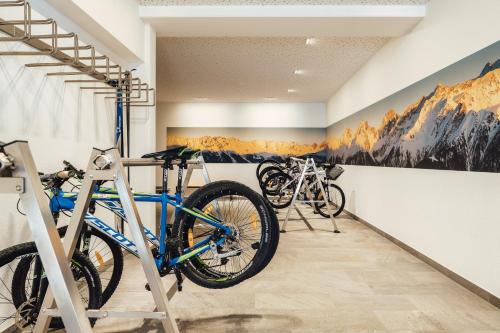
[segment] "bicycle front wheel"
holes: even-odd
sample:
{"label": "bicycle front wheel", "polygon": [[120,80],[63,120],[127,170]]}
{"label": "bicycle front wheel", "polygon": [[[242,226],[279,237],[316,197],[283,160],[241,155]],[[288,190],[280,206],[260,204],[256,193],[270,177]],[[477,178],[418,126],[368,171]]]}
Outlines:
{"label": "bicycle front wheel", "polygon": [[183,204],[188,209],[201,211],[214,217],[233,230],[232,238],[221,234],[221,230],[208,224],[196,216],[184,211],[176,216],[173,228],[173,233],[177,243],[173,251],[173,256],[180,256],[190,252],[209,237],[215,242],[222,240],[223,242],[205,252],[193,256],[179,264],[182,271],[186,277],[198,285],[209,288],[226,288],[237,284],[259,272],[270,260],[276,249],[276,231],[279,227],[269,215],[269,211],[263,198],[254,191],[242,184],[230,181],[217,181],[204,186],[193,193]]}
{"label": "bicycle front wheel", "polygon": [[264,185],[263,190],[263,194],[265,198],[273,208],[280,209],[286,208],[291,204],[293,197],[295,191],[296,183],[292,177],[286,173],[280,172],[281,173],[276,173],[268,177]]}
{"label": "bicycle front wheel", "polygon": [[[334,217],[338,216],[343,210],[345,205],[345,196],[343,190],[337,185],[330,182],[326,183],[322,183],[327,196],[330,209]],[[323,194],[318,187],[315,198],[315,208],[320,215],[324,217],[329,218],[329,213],[325,203],[320,201],[324,200]]]}
{"label": "bicycle front wheel", "polygon": [[[2,292],[2,303],[5,307],[4,316],[0,317],[0,327],[6,327],[14,325],[23,330],[31,330],[35,324],[48,286],[48,282],[34,241],[10,247],[0,252],[0,265]],[[101,305],[102,289],[99,275],[89,259],[78,251],[75,251],[71,264],[71,269],[82,301],[87,309],[99,309]],[[59,329],[64,327],[62,320],[54,317],[49,327]],[[95,319],[89,319],[93,326]]]}
{"label": "bicycle front wheel", "polygon": [[[99,274],[102,286],[102,305],[106,304],[113,294],[118,286],[123,272],[124,259],[121,247],[109,236],[90,226],[88,232],[82,232],[79,244],[79,250],[88,257],[97,270]],[[67,230],[67,226],[63,226],[57,230],[62,238]]]}

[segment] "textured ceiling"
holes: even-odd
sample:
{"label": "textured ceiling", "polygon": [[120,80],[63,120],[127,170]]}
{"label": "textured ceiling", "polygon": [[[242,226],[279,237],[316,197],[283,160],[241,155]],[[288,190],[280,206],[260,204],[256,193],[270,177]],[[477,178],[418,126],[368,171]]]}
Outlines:
{"label": "textured ceiling", "polygon": [[[318,39],[316,45],[306,45],[305,38],[158,38],[157,43],[157,86],[159,91],[158,98],[162,101],[180,102],[193,101],[197,98],[207,98],[211,101],[246,102],[263,101],[267,98],[275,98],[279,101],[325,101],[371,57],[389,39],[385,38],[345,38],[335,37]],[[297,75],[293,73],[295,69],[305,70],[303,74]],[[295,93],[289,93],[287,89],[296,89]]]}
{"label": "textured ceiling", "polygon": [[152,6],[165,5],[176,6],[180,6],[184,5],[188,6],[193,5],[420,5],[427,4],[430,0],[138,0],[141,5]]}

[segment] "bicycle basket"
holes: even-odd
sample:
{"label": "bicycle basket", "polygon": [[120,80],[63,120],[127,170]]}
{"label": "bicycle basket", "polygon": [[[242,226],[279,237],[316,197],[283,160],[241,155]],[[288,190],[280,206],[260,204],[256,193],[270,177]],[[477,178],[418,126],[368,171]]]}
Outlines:
{"label": "bicycle basket", "polygon": [[329,179],[336,180],[344,171],[345,170],[341,167],[336,165],[326,170],[326,174]]}

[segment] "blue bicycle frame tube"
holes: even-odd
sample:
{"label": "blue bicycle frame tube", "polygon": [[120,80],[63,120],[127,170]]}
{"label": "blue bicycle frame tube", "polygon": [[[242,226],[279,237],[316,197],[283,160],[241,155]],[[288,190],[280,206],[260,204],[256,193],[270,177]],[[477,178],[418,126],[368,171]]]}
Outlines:
{"label": "blue bicycle frame tube", "polygon": [[[214,227],[222,230],[228,235],[232,235],[232,229],[222,224],[215,218],[200,211],[194,211],[182,206],[180,193],[173,196],[166,193],[158,194],[134,193],[134,200],[137,202],[150,202],[161,203],[162,208],[161,213],[160,240],[148,229],[144,227],[144,231],[147,238],[151,243],[158,247],[160,256],[154,261],[159,269],[163,266],[165,255],[167,251],[166,241],[167,237],[167,208],[169,204],[175,207],[176,214],[182,210]],[[134,242],[93,215],[88,212],[85,217],[86,222],[110,237],[123,248],[134,255],[138,255]],[[93,194],[91,200],[103,202],[107,207],[117,215],[126,220],[123,209],[119,203],[120,199],[115,189],[106,189],[98,190]],[[50,209],[54,213],[64,210],[73,210],[78,193],[72,192],[64,192],[59,190],[51,192]],[[211,236],[206,238],[192,247],[184,249],[184,254],[176,258],[172,258],[168,261],[167,266],[171,267],[195,255],[203,253],[210,250],[210,246]],[[222,237],[214,244],[219,245],[223,244],[226,238]]]}

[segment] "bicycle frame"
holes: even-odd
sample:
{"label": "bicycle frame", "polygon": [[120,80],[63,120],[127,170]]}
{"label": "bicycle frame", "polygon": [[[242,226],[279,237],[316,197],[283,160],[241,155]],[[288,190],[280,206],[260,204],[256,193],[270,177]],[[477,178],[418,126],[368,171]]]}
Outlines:
{"label": "bicycle frame", "polygon": [[[213,246],[212,243],[216,246],[223,244],[227,236],[232,235],[232,229],[224,225],[221,221],[214,217],[201,211],[189,209],[182,205],[180,194],[174,196],[164,193],[159,194],[133,193],[135,202],[144,202],[161,203],[162,208],[161,213],[160,236],[159,238],[152,232],[144,226],[144,232],[148,241],[158,248],[158,255],[155,259],[157,267],[160,271],[165,266],[170,268],[194,256],[211,250]],[[211,236],[208,236],[203,240],[192,247],[184,249],[181,256],[169,259],[167,263],[165,260],[168,250],[167,243],[167,210],[168,205],[172,205],[175,209],[176,214],[181,210],[193,216],[210,225],[223,231],[225,236],[214,242]],[[112,238],[117,244],[133,255],[138,256],[138,253],[134,243],[123,234],[108,225],[102,220],[92,214],[87,212],[85,216],[85,222],[100,231]],[[92,196],[91,201],[97,201],[101,202],[111,211],[118,216],[126,220],[124,212],[119,202],[120,200],[114,189],[104,188],[97,190]],[[78,193],[74,192],[66,192],[59,190],[51,191],[50,204],[50,208],[53,213],[57,213],[63,210],[71,210],[74,208]]]}

